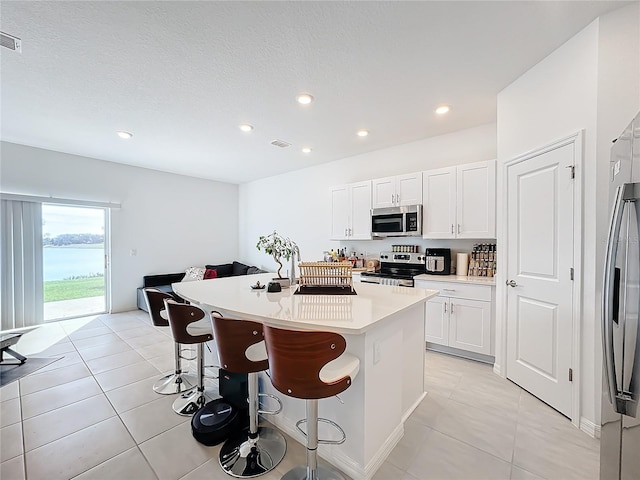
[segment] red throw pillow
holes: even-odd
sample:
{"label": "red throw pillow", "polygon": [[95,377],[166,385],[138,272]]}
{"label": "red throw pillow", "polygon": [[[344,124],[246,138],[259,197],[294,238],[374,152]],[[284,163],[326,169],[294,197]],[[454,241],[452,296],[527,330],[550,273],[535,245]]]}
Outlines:
{"label": "red throw pillow", "polygon": [[217,270],[213,269],[206,269],[204,275],[203,279],[213,279],[217,278]]}

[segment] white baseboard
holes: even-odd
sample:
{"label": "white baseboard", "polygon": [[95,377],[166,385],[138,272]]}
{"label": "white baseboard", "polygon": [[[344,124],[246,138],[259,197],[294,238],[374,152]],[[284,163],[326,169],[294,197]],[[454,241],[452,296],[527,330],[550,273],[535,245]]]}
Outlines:
{"label": "white baseboard", "polygon": [[404,423],[400,423],[394,430],[368,464],[366,465],[363,480],[370,480],[376,473],[393,450],[397,445],[404,435]]}
{"label": "white baseboard", "polygon": [[416,401],[403,415],[401,420],[403,424],[406,422],[409,417],[420,404],[423,401],[427,394],[427,392],[423,392]]}
{"label": "white baseboard", "polygon": [[495,356],[482,354],[460,349],[437,344],[430,342],[426,342],[426,349],[429,351],[433,351],[447,354],[476,361],[493,365],[495,362]]}
{"label": "white baseboard", "polygon": [[600,438],[601,426],[596,424],[589,420],[581,416],[580,421],[580,430],[581,430],[593,438]]}

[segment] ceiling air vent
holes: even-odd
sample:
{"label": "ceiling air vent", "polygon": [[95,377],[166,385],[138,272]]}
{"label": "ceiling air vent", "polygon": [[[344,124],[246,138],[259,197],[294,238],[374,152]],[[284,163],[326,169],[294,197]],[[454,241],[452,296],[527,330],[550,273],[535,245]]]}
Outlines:
{"label": "ceiling air vent", "polygon": [[10,35],[0,31],[0,45],[11,50],[21,53],[21,40],[18,38]]}
{"label": "ceiling air vent", "polygon": [[285,141],[280,140],[276,139],[271,142],[272,145],[282,148],[285,148],[291,146],[291,144]]}

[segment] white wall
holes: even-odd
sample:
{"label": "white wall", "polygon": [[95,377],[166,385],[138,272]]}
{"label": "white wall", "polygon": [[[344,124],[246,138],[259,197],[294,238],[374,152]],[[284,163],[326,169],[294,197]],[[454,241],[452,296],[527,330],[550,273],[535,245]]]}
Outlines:
{"label": "white wall", "polygon": [[[179,272],[190,266],[227,262],[238,259],[238,185],[229,184],[166,173],[20,145],[2,142],[0,146],[0,191],[5,192],[79,200],[120,203],[122,208],[111,211],[111,278],[112,310],[117,312],[136,309],[136,288],[142,285],[142,276],[149,274]],[[137,249],[137,256],[130,256],[130,249]]]}
{"label": "white wall", "polygon": [[[490,124],[471,129],[396,146],[281,175],[240,185],[240,258],[246,262],[273,271],[276,265],[270,257],[255,249],[258,236],[271,233],[274,229],[298,243],[304,261],[321,260],[323,251],[343,247],[376,255],[383,250],[388,250],[393,243],[416,243],[427,246],[427,241],[393,240],[374,240],[362,242],[342,242],[330,241],[330,186],[441,167],[492,159],[496,157],[496,124]],[[468,251],[470,244],[467,240],[461,248]]]}
{"label": "white wall", "polygon": [[[639,26],[638,4],[634,3],[598,19],[498,94],[498,192],[503,188],[502,164],[511,158],[569,135],[579,130],[584,130],[583,171],[576,174],[583,179],[583,216],[582,313],[581,416],[589,422],[599,423],[600,366],[599,295],[607,211],[607,170],[611,140],[616,137],[637,112],[640,105]],[[499,270],[498,283],[498,323],[503,324],[502,302],[504,291]],[[498,244],[504,236],[501,196],[498,196]]]}

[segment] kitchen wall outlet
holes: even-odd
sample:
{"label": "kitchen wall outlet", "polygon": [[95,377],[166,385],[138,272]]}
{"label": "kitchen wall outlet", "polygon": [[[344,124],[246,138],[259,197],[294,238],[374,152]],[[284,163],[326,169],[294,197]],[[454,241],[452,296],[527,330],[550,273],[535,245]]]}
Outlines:
{"label": "kitchen wall outlet", "polygon": [[137,249],[134,248],[130,250],[130,256],[133,257],[137,255]]}
{"label": "kitchen wall outlet", "polygon": [[373,345],[373,363],[376,364],[380,361],[381,353],[380,343],[379,341],[375,341]]}

